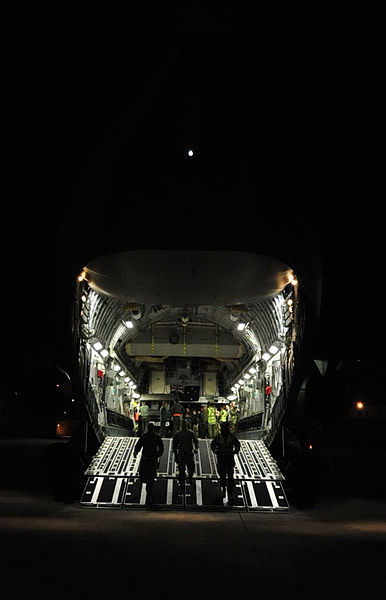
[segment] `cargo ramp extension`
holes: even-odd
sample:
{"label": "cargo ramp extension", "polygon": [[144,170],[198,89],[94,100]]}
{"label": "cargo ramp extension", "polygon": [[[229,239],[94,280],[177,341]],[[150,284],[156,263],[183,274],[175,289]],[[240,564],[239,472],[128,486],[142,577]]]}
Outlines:
{"label": "cargo ramp extension", "polygon": [[[178,469],[172,450],[172,439],[163,438],[164,452],[160,460],[154,487],[153,506],[163,509],[202,510],[200,511],[225,509],[241,511],[289,511],[289,506],[284,489],[284,477],[263,441],[257,440],[240,440],[241,450],[235,457],[234,475],[236,487],[231,505],[226,496],[222,498],[218,473],[216,466],[216,458],[211,449],[209,439],[199,439],[199,452],[195,456],[195,472],[192,484],[186,483],[182,491],[178,483]],[[106,437],[85,473],[87,480],[80,502],[82,506],[94,508],[98,507],[131,509],[144,508],[146,504],[146,486],[140,482],[138,473],[141,454],[134,458],[134,448],[139,438],[134,437],[112,437]]]}

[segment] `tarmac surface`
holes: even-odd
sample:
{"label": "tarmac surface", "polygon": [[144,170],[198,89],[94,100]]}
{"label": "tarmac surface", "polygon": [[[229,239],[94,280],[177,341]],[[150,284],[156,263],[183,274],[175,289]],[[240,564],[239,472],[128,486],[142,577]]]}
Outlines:
{"label": "tarmac surface", "polygon": [[0,527],[1,579],[3,587],[13,599],[38,598],[105,599],[140,597],[196,599],[275,598],[318,598],[355,599],[383,597],[384,570],[386,563],[386,502],[382,499],[347,494],[318,496],[312,506],[294,507],[283,513],[260,513],[229,511],[197,512],[137,509],[131,510],[81,507],[77,493],[63,500],[47,486],[15,485],[15,481],[3,482],[0,491]]}
{"label": "tarmac surface", "polygon": [[95,509],[83,508],[76,502],[62,502],[41,494],[17,490],[2,490],[0,497],[1,578],[4,590],[10,585],[11,597],[64,598],[105,599],[146,595],[162,598],[328,598],[351,599],[383,596],[386,549],[385,503],[374,500],[354,498],[342,500],[325,499],[312,508],[292,509],[289,513],[185,512],[170,511]]}

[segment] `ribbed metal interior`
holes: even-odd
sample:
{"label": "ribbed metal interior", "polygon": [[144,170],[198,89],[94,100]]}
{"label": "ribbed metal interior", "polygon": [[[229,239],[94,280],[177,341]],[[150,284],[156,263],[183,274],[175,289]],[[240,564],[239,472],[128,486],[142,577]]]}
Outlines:
{"label": "ribbed metal interior", "polygon": [[[170,327],[170,331],[183,331],[181,317],[188,318],[187,332],[190,323],[214,325],[231,334],[235,344],[241,346],[243,350],[241,358],[230,361],[226,368],[230,379],[250,361],[257,351],[263,352],[283,336],[284,310],[286,306],[284,298],[291,291],[285,290],[275,297],[236,307],[239,320],[232,320],[231,316],[234,315],[233,307],[197,305],[188,307],[165,305],[140,305],[140,318],[134,318],[130,306],[117,299],[89,290],[86,306],[88,311],[88,326],[84,328],[84,336],[91,340],[98,339],[104,347],[114,351],[130,365],[130,360],[124,350],[126,344],[134,341],[140,333],[159,324],[165,324]],[[239,331],[237,325],[241,321],[249,325],[244,331]],[[132,328],[127,328],[126,321],[132,322]]]}

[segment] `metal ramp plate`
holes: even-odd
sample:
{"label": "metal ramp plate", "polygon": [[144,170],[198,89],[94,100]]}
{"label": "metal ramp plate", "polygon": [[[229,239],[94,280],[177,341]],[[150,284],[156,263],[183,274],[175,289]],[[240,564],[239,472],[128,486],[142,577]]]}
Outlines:
{"label": "metal ramp plate", "polygon": [[288,502],[281,482],[255,481],[250,481],[246,480],[242,482],[243,492],[248,510],[255,511],[267,511],[288,510]]}
{"label": "metal ramp plate", "polygon": [[117,508],[121,508],[127,481],[127,478],[117,477],[90,477],[88,479],[81,498],[81,504],[95,507],[99,506]]}
{"label": "metal ramp plate", "polygon": [[[154,489],[154,506],[174,509],[183,508],[184,498],[182,494],[179,494],[179,487],[176,479],[166,478],[160,478],[155,482]],[[122,508],[144,508],[146,505],[146,485],[141,483],[139,479],[130,478],[128,482]]]}
{"label": "metal ramp plate", "polygon": [[[281,511],[290,509],[283,486],[284,478],[277,465],[263,442],[259,440],[240,440],[241,446],[240,452],[235,458],[235,467],[234,474],[236,489],[231,504],[226,496],[223,500],[221,494],[215,456],[210,448],[211,439],[199,439],[199,451],[195,456],[195,475],[191,486],[186,482],[183,491],[178,484],[178,470],[172,450],[172,439],[164,438],[164,452],[161,458],[154,487],[154,506],[165,509],[208,510],[224,509],[244,511]],[[134,449],[138,438],[122,437],[107,437],[94,457],[86,471],[87,481],[80,502],[82,506],[132,509],[146,507],[146,489],[138,477],[141,454],[134,458]]]}

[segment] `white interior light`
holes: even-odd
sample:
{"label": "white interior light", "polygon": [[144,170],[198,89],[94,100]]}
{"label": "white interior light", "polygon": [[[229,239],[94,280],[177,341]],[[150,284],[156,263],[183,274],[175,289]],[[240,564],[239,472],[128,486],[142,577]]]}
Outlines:
{"label": "white interior light", "polygon": [[236,398],[238,397],[233,394],[227,396],[227,400],[232,401],[238,399]]}
{"label": "white interior light", "polygon": [[190,148],[188,151],[188,156],[192,157],[194,154],[193,150]]}
{"label": "white interior light", "polygon": [[103,346],[102,345],[99,341],[93,344],[93,348],[97,351],[101,350]]}
{"label": "white interior light", "polygon": [[118,373],[120,374],[118,375],[123,377],[125,374],[126,373],[122,370]]}
{"label": "white interior light", "polygon": [[126,376],[128,377],[125,377],[124,381],[127,383],[131,382],[130,381],[130,377]]}
{"label": "white interior light", "polygon": [[254,374],[256,373],[256,368],[252,367],[249,369],[249,373]]}
{"label": "white interior light", "polygon": [[116,371],[116,372],[120,370],[121,369],[120,365],[116,364],[115,366],[114,364],[114,371]]}
{"label": "white interior light", "polygon": [[269,348],[269,352],[274,355],[275,354],[277,353],[279,349],[274,345],[273,345]]}
{"label": "white interior light", "polygon": [[104,357],[108,356],[109,353],[108,350],[104,349],[101,352],[101,356]]}
{"label": "white interior light", "polygon": [[263,360],[267,361],[268,360],[272,357],[271,356],[270,354],[266,352],[266,354],[265,352],[262,356]]}
{"label": "white interior light", "polygon": [[129,329],[134,327],[132,321],[128,320],[129,321],[125,321],[125,324],[128,329],[129,327]]}
{"label": "white interior light", "polygon": [[245,373],[243,377],[245,377],[243,378],[247,380],[251,378],[251,375],[249,373],[246,373],[246,375]]}
{"label": "white interior light", "polygon": [[244,383],[243,379],[239,379],[238,382],[240,385],[243,385]]}
{"label": "white interior light", "polygon": [[246,323],[239,323],[237,327],[237,328],[239,331],[243,331],[245,329],[246,325]]}

